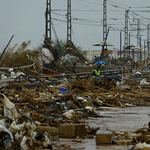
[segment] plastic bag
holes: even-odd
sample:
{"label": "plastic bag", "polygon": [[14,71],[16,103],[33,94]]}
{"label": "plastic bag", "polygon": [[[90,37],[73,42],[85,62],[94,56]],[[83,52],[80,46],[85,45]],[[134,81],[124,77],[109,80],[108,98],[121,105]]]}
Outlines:
{"label": "plastic bag", "polygon": [[11,119],[15,119],[18,120],[20,116],[17,112],[17,111],[14,104],[7,98],[4,94],[0,93],[0,99],[3,103],[7,109],[9,109],[13,118]]}
{"label": "plastic bag", "polygon": [[17,125],[15,121],[13,122],[12,122],[10,127],[9,130],[12,134],[17,132],[18,131],[22,130],[22,129],[24,126],[24,124]]}
{"label": "plastic bag", "polygon": [[146,80],[147,79],[142,79],[140,82],[140,86],[150,85],[149,84]]}
{"label": "plastic bag", "polygon": [[75,114],[74,110],[70,110],[67,112],[63,113],[64,116],[70,119],[72,119]]}

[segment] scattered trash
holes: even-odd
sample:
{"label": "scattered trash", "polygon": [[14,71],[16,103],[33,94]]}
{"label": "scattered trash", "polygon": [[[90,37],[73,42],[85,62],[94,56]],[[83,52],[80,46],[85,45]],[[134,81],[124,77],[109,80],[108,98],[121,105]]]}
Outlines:
{"label": "scattered trash", "polygon": [[[75,130],[76,126],[80,126],[83,122],[82,129],[83,133],[82,138],[95,138],[96,133],[101,127],[91,127],[85,128],[86,118],[106,117],[99,115],[98,110],[102,112],[101,107],[113,107],[120,108],[133,107],[145,105],[150,106],[149,97],[149,88],[150,76],[148,72],[149,68],[141,70],[136,68],[133,73],[129,68],[121,68],[119,71],[115,69],[109,70],[105,68],[101,72],[102,74],[98,80],[92,78],[92,69],[97,65],[101,65],[101,67],[117,66],[120,61],[111,59],[104,61],[95,60],[91,63],[85,58],[81,52],[76,49],[72,42],[67,43],[65,52],[63,57],[57,62],[54,57],[55,51],[49,51],[48,48],[43,47],[42,54],[45,65],[51,63],[51,67],[49,69],[46,65],[47,70],[54,76],[46,76],[39,66],[38,61],[35,63],[26,64],[23,66],[17,67],[7,64],[7,68],[3,63],[1,70],[3,70],[0,75],[1,76],[0,97],[1,102],[0,105],[1,117],[0,124],[1,134],[0,143],[0,148],[10,148],[26,150],[34,148],[39,149],[57,149],[72,148],[67,145],[57,145],[52,141],[59,141],[59,136],[62,137],[66,134],[59,131],[61,125],[63,125],[62,130],[69,130],[69,134],[75,133],[78,135],[80,130]],[[142,130],[136,139],[136,143],[132,135],[128,133],[120,133],[110,130],[108,130],[114,134],[108,134],[108,136],[115,138],[114,135],[115,134],[121,143],[121,138],[130,138],[128,142],[130,142],[134,145],[133,149],[148,148],[150,143],[145,137],[148,135],[148,129]],[[131,58],[123,59],[124,64],[131,65],[135,65],[139,66],[139,64],[133,62]],[[24,55],[27,59],[31,58],[31,53],[27,53]],[[83,142],[80,139],[76,140],[72,142]],[[79,138],[80,136],[70,135],[73,137]],[[145,135],[141,138],[140,134],[144,134]],[[52,50],[55,48],[50,44]],[[112,139],[107,142],[112,143]],[[89,70],[85,73],[82,73],[86,70]],[[67,73],[69,72],[73,73],[73,75]],[[113,116],[105,116],[109,118]],[[27,45],[24,43],[26,48]]]}

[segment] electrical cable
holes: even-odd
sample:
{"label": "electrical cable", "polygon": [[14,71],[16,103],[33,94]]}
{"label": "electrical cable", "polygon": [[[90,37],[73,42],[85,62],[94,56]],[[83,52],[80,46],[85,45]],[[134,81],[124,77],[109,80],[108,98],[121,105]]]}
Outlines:
{"label": "electrical cable", "polygon": [[[82,10],[84,9],[80,10],[77,10],[74,9],[70,11],[104,11],[99,9],[97,10]],[[68,11],[65,9],[50,9],[53,11]],[[118,12],[123,11],[125,10],[123,10],[111,10],[114,11],[120,11]],[[108,9],[108,11],[109,11],[109,10]]]}
{"label": "electrical cable", "polygon": [[85,2],[98,5],[104,5],[99,3],[90,2],[86,0],[82,0],[82,2]]}
{"label": "electrical cable", "polygon": [[98,21],[93,21],[85,19],[78,18],[74,17],[72,17],[73,19],[71,20],[77,20],[81,21],[79,20],[84,21],[97,23],[100,23],[104,20]]}
{"label": "electrical cable", "polygon": [[76,41],[73,29],[73,27],[71,28],[72,30],[73,36],[76,44],[77,46],[77,41]]}
{"label": "electrical cable", "polygon": [[[119,3],[114,1],[110,0],[108,0],[106,1],[111,3],[111,1],[112,1],[113,4],[116,3],[118,4],[126,7],[129,8],[129,6]],[[118,7],[122,8],[126,10],[127,9],[119,6]]]}
{"label": "electrical cable", "polygon": [[106,7],[112,11],[112,12],[116,12],[117,14],[124,15],[124,14],[119,13],[114,10],[112,10],[108,7]]}
{"label": "electrical cable", "polygon": [[53,12],[55,11],[51,11],[53,14],[61,16],[67,16],[65,15],[60,14]]}
{"label": "electrical cable", "polygon": [[94,11],[95,12],[99,13],[99,14],[103,15],[104,14],[100,13],[97,11],[81,3],[76,0],[73,0],[78,3],[80,3],[78,4],[85,6],[83,7],[89,8],[89,9]]}
{"label": "electrical cable", "polygon": [[[103,20],[99,21],[100,20],[94,20],[94,21],[90,19],[91,20],[85,19],[84,19],[76,17],[72,17],[72,23],[76,24],[92,26],[96,26],[98,27],[103,26],[102,21],[103,23]],[[112,18],[108,16],[108,19],[106,20],[115,20],[115,23],[112,22],[112,23],[107,24],[107,26],[111,26],[111,30],[116,31],[124,31],[124,27],[113,27],[119,25],[123,25],[125,24],[120,21],[116,20],[117,19],[121,20],[118,18]],[[141,20],[145,19],[143,20],[145,21],[140,21],[140,25],[142,26],[146,26],[146,21],[150,19],[142,16],[142,15],[134,13],[137,12],[144,12],[146,13],[150,11],[150,10],[143,10],[145,11],[139,10],[130,10],[129,13],[133,18],[138,19],[135,15],[140,16]],[[122,11],[126,10],[130,8],[130,9],[132,8],[128,6],[123,4],[112,1],[113,0],[108,0],[107,3],[109,5],[114,7],[124,9]],[[92,11],[100,14],[103,15],[103,14],[99,12],[102,10],[95,10],[92,8],[76,0],[73,0],[77,3],[78,3],[83,6],[91,10],[71,10],[74,11]],[[137,24],[132,24],[130,18],[132,17],[129,17],[129,27],[128,31],[137,31],[137,28],[132,26],[134,26]],[[109,9],[106,11],[111,11],[118,14],[118,13],[117,11],[121,12],[119,11],[121,10],[113,10],[109,7],[106,7]],[[67,11],[65,10],[56,10],[56,9],[52,11],[55,14],[61,16],[67,16],[65,15],[59,14],[54,12],[54,11]],[[145,33],[146,28],[140,28],[140,31],[144,33]],[[54,20],[59,21],[66,22],[66,21],[59,19],[53,18]],[[86,0],[82,0],[82,2],[87,3],[92,3]],[[102,5],[103,4],[93,3],[94,4]],[[135,8],[140,8],[140,7],[132,7]],[[123,15],[125,14],[119,13],[121,15]],[[120,24],[116,24],[117,21]],[[117,5],[114,5],[115,2]],[[146,7],[149,8],[149,7],[150,6]],[[96,0],[98,1],[100,0]],[[101,0],[100,2],[102,2]],[[99,24],[100,23],[102,24]],[[73,33],[74,35],[74,32]]]}
{"label": "electrical cable", "polygon": [[[78,23],[74,21],[74,23],[72,20],[72,23],[85,25],[96,26],[101,26],[103,25],[93,24],[81,23],[78,22]],[[56,21],[64,22],[68,22],[66,21],[54,18],[50,18]]]}
{"label": "electrical cable", "polygon": [[[71,20],[81,20],[89,22],[92,22],[99,23],[103,21],[93,21],[85,19],[78,18],[76,17],[72,17],[71,15],[71,18],[75,18]],[[55,14],[61,16],[65,16],[67,15],[63,15],[56,13],[52,12]]]}

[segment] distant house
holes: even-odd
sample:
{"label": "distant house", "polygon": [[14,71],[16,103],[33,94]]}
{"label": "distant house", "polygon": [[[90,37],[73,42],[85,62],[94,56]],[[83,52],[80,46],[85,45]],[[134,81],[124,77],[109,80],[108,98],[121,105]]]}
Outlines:
{"label": "distant house", "polygon": [[[140,59],[140,50],[136,50],[136,48],[133,52],[133,50],[128,51],[130,50],[126,50],[125,53],[125,57],[129,56],[136,61],[139,61]],[[143,61],[144,57],[144,52],[145,51],[141,50],[141,58]],[[124,55],[124,51],[121,51],[121,56],[123,59]],[[120,51],[117,51],[117,57],[120,57]],[[145,53],[145,58],[147,58],[147,50]]]}
{"label": "distant house", "polygon": [[[86,50],[82,51],[82,52],[87,59],[92,60],[93,57],[94,59],[94,56],[100,56],[101,54],[101,50]],[[134,56],[133,54],[133,50],[130,50],[130,53],[129,50],[126,50],[125,53],[125,57],[129,56],[129,54],[132,59],[133,57],[135,61],[139,61],[140,59],[140,50],[136,50],[135,48],[134,52]],[[111,51],[110,57],[115,58],[120,58],[120,50],[115,48],[112,50]],[[144,57],[144,52],[145,51],[141,50],[141,58],[143,61]],[[121,56],[123,59],[124,55],[124,51],[121,51]],[[146,49],[145,54],[145,58],[147,58],[147,55],[148,53]]]}
{"label": "distant house", "polygon": [[[87,59],[92,60],[96,55],[97,57],[101,55],[102,50],[86,50],[82,51],[82,52]],[[105,50],[104,52],[104,56],[108,56],[107,55],[111,54],[111,56],[116,57],[117,55],[117,50]]]}

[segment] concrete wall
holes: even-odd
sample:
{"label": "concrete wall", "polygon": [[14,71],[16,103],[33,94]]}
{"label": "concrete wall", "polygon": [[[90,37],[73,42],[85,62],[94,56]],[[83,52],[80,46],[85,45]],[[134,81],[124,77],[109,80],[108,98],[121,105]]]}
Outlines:
{"label": "concrete wall", "polygon": [[[136,61],[140,61],[140,51],[135,50],[134,53],[134,60]],[[125,56],[129,56],[130,53],[130,57],[133,58],[133,53],[131,50],[129,54],[129,51],[126,51],[125,54]],[[141,54],[141,59],[144,60],[144,52],[142,49]],[[124,53],[125,52],[121,51],[121,57],[124,57]],[[119,58],[120,56],[120,52],[119,50],[117,54],[118,56]],[[147,58],[147,51],[145,51],[145,58]]]}

